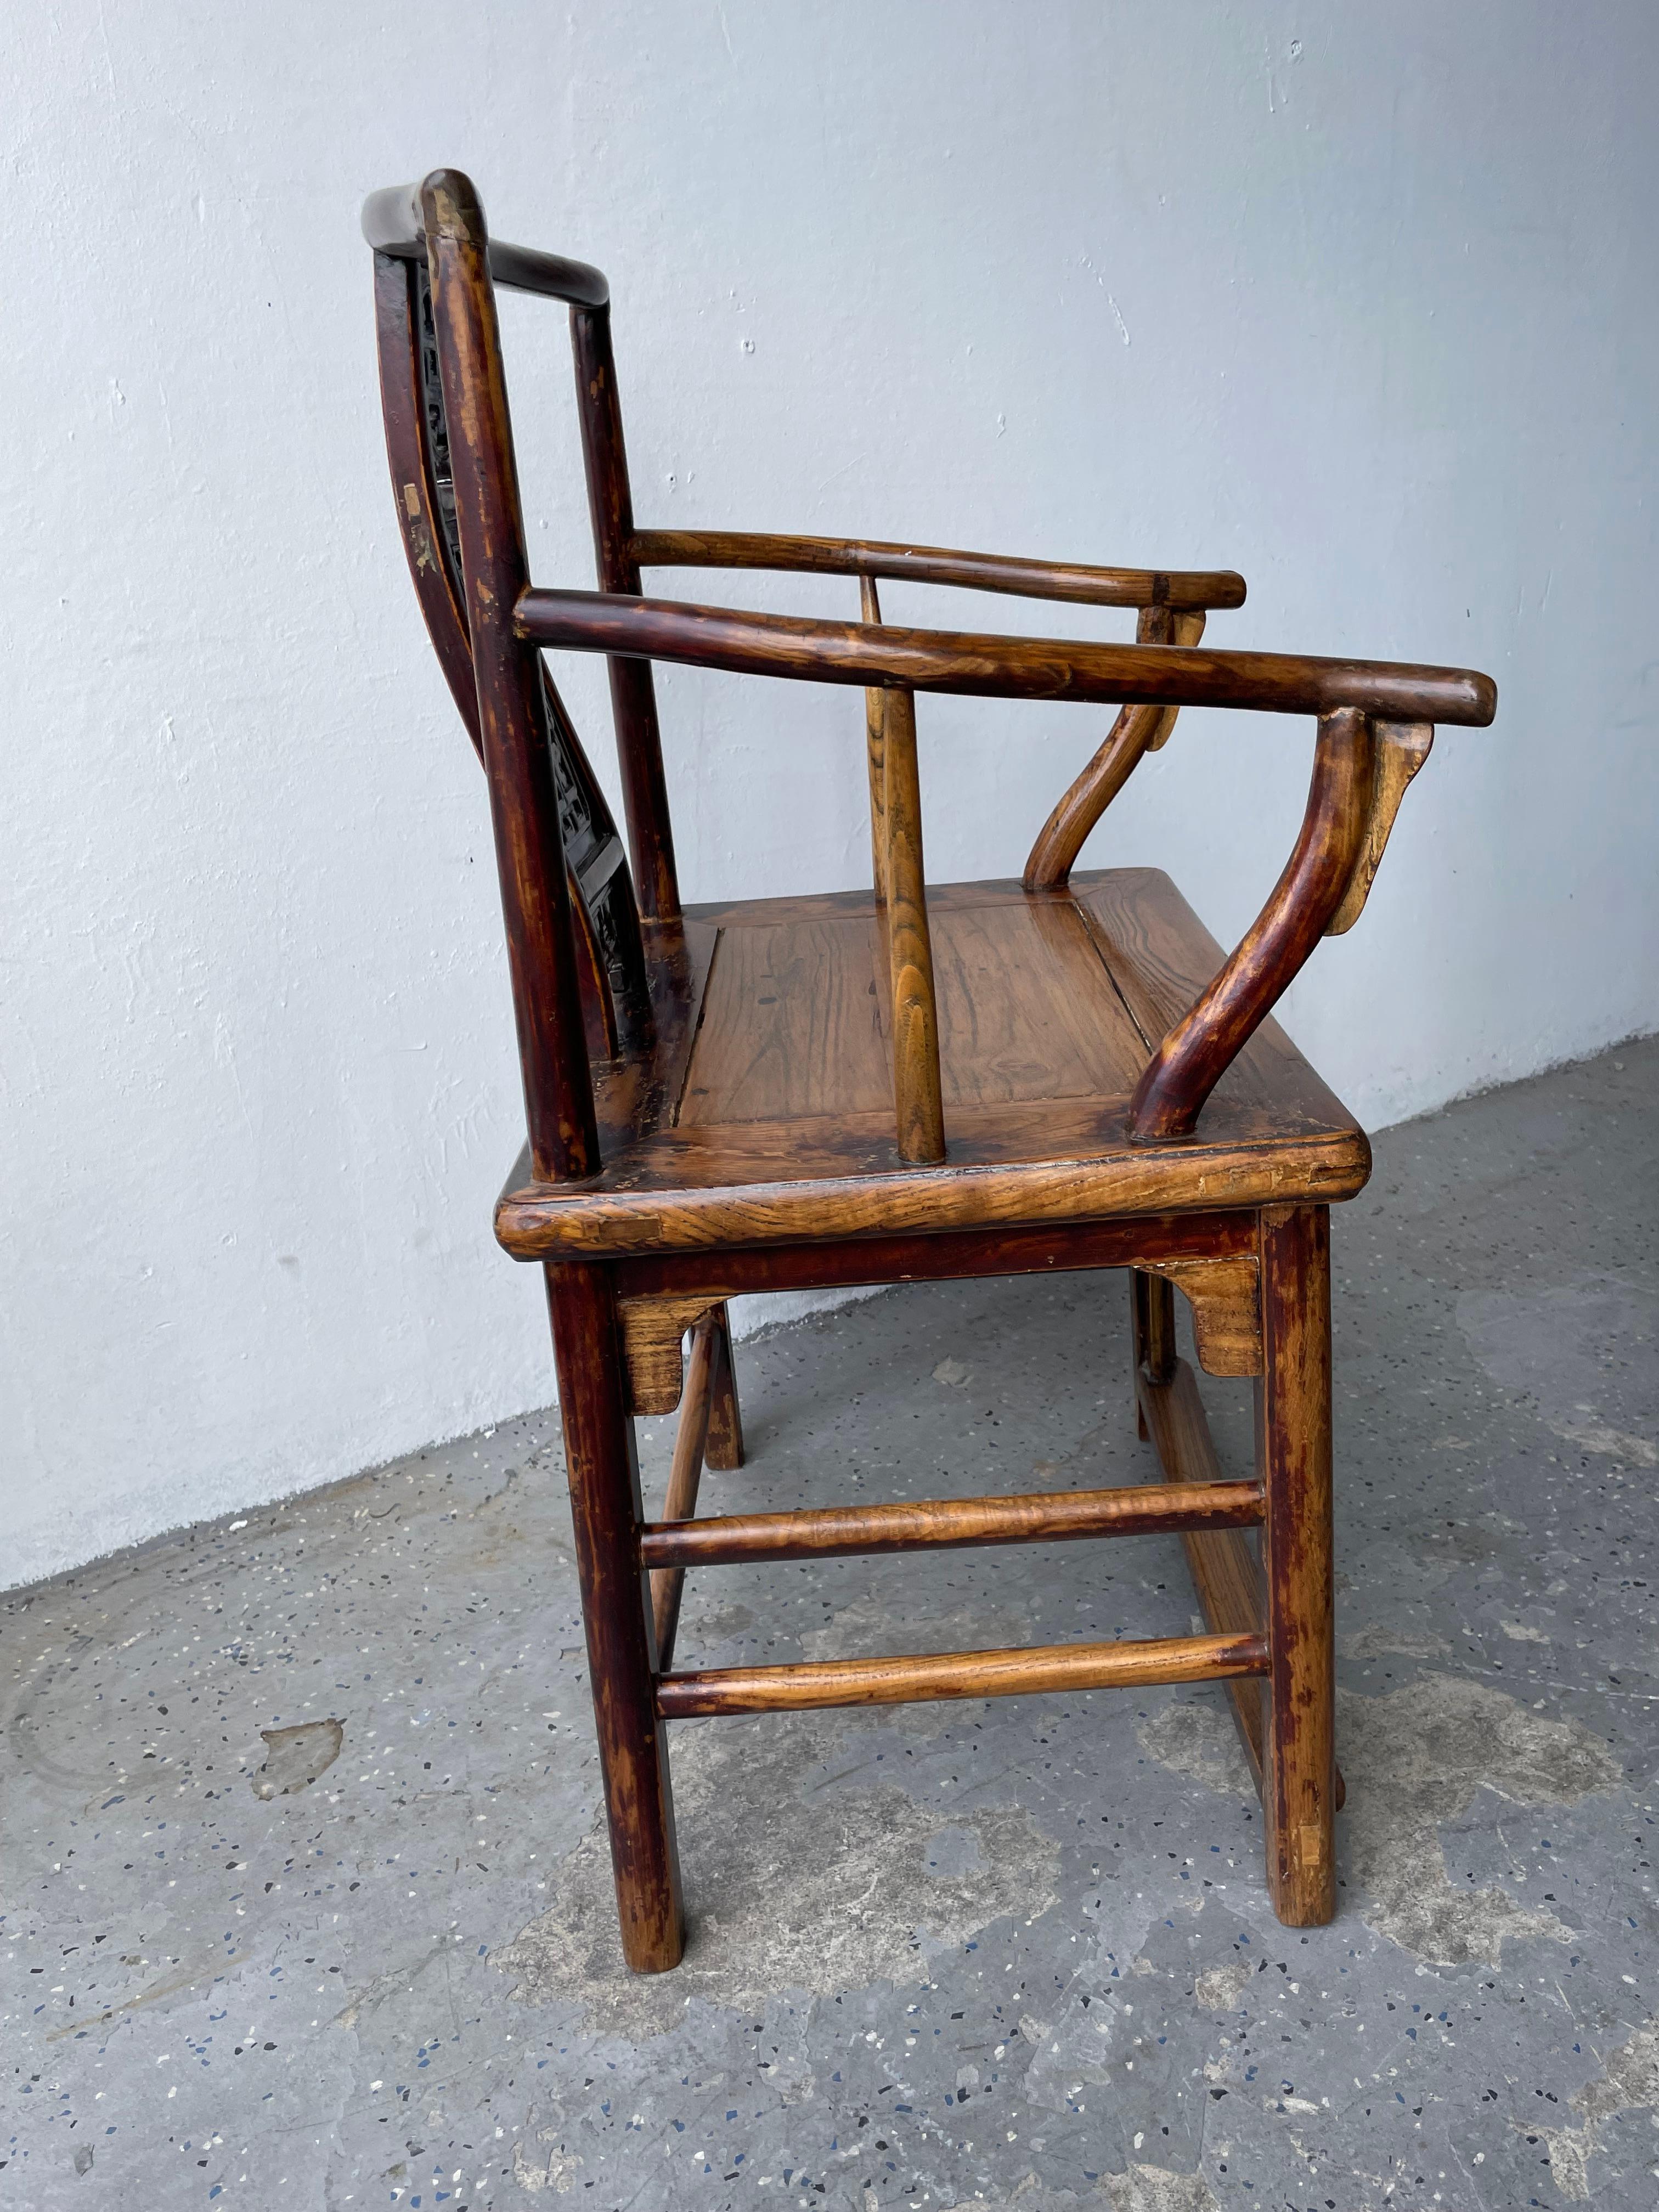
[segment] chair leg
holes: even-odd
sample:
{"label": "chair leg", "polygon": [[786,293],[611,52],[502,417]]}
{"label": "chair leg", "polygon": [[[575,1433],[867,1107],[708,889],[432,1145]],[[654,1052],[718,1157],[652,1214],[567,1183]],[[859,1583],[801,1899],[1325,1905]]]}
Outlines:
{"label": "chair leg", "polygon": [[[1165,1278],[1136,1269],[1130,1272],[1133,1356],[1136,1375],[1145,1372],[1149,1381],[1166,1386],[1174,1376],[1176,1358],[1173,1285]],[[1149,1440],[1149,1432],[1138,1389],[1133,1389],[1138,1434],[1141,1442]]]}
{"label": "chair leg", "polygon": [[717,1309],[715,1322],[716,1357],[710,1394],[705,1465],[718,1471],[732,1471],[744,1464],[744,1441],[736,1388],[728,1313],[724,1304]]}
{"label": "chair leg", "polygon": [[1264,1688],[1267,1728],[1262,1778],[1267,1881],[1276,1914],[1288,1926],[1322,1925],[1335,1911],[1334,1665],[1330,1310],[1328,1212],[1324,1206],[1285,1206],[1264,1208],[1260,1218],[1264,1370],[1258,1393],[1257,1464],[1266,1491],[1262,1550],[1271,1668]]}
{"label": "chair leg", "polygon": [[638,1529],[643,1516],[631,1418],[627,1412],[613,1291],[600,1266],[564,1263],[546,1267],[574,1538],[623,1953],[635,1972],[661,1972],[678,1965],[684,1949],[684,1917],[665,1729],[655,1711],[653,1640],[647,1578],[640,1564]]}

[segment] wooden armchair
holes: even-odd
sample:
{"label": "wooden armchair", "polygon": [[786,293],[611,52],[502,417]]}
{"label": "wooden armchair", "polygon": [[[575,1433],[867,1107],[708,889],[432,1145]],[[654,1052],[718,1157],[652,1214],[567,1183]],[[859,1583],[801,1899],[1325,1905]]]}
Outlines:
{"label": "wooden armchair", "polygon": [[[697,1715],[1224,1679],[1263,1793],[1268,1887],[1281,1920],[1322,1923],[1334,1911],[1328,1216],[1369,1175],[1366,1138],[1269,1017],[1317,941],[1358,919],[1402,794],[1440,723],[1486,725],[1496,708],[1491,680],[1468,671],[1201,649],[1206,613],[1243,602],[1237,575],[1091,568],[866,542],[635,528],[603,276],[584,264],[490,241],[472,184],[449,170],[368,202],[389,458],[406,552],[429,633],[488,775],[530,1138],[495,1212],[501,1244],[545,1269],[623,1949],[637,1971],[673,1966],[684,1929],[664,1723]],[[1137,1407],[1166,1479],[1141,1487],[694,1518],[700,1468],[742,1457],[725,1302],[750,1291],[1105,1267],[1131,1269]],[[690,1565],[1158,1532],[1182,1534],[1208,1629],[1199,1636],[687,1672],[672,1667],[681,1577]],[[653,659],[861,688],[869,744],[872,890],[681,909],[653,688]],[[1259,920],[1227,957],[1159,872],[1070,872],[1084,839],[1143,753],[1165,743],[1184,704],[1314,717],[1313,783],[1297,845]],[[1018,880],[925,887],[915,696],[933,691],[1112,703],[1121,709],[1103,745],[1054,810]],[[497,284],[568,304],[599,591],[530,586],[496,318]],[[891,577],[1139,610],[1133,646],[938,633],[884,625],[877,586]],[[860,623],[802,621],[640,597],[649,566],[802,569],[860,580]],[[607,656],[632,867],[542,656],[546,649]],[[1223,1480],[1192,1375],[1175,1352],[1173,1291],[1190,1301],[1200,1364],[1256,1382],[1258,1462],[1253,1479]],[[643,1513],[631,1417],[684,1407],[662,1517]]]}

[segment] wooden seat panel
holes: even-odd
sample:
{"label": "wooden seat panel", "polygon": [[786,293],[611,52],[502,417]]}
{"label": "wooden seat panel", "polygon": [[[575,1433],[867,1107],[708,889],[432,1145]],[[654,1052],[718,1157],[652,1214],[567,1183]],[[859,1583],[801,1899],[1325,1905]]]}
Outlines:
{"label": "wooden seat panel", "polygon": [[677,1123],[686,1128],[883,1112],[891,1118],[892,1077],[876,975],[886,959],[876,916],[872,913],[764,916],[750,924],[736,919],[720,927]]}
{"label": "wooden seat panel", "polygon": [[1130,1141],[1128,1097],[1158,1040],[1200,992],[1223,953],[1162,871],[1125,870],[1076,877],[1069,892],[1028,894],[1014,881],[930,887],[949,1152],[942,1166],[907,1165],[895,1143],[881,921],[872,893],[850,892],[701,907],[687,913],[688,970],[675,1018],[663,1022],[656,1071],[618,1070],[596,1085],[605,1167],[585,1183],[538,1183],[522,1158],[497,1208],[497,1236],[518,1257],[583,1256],[878,1233],[1345,1198],[1364,1186],[1370,1159],[1364,1134],[1274,1022],[1264,1023],[1215,1091],[1197,1139],[1152,1146]]}
{"label": "wooden seat panel", "polygon": [[[849,911],[779,916],[768,906],[752,920],[738,911],[721,921],[677,1121],[680,1128],[892,1113],[891,1019],[885,942],[872,899]],[[1146,1063],[1148,1050],[1085,915],[1069,897],[1009,896],[997,886],[958,885],[931,891],[943,1094],[947,1109],[1127,1095]]]}
{"label": "wooden seat panel", "polygon": [[1046,897],[972,901],[973,886],[959,886],[939,905],[932,932],[940,1034],[941,1086],[947,1115],[951,1108],[1117,1097],[1131,1091],[1149,1055],[1081,912],[1071,900]]}

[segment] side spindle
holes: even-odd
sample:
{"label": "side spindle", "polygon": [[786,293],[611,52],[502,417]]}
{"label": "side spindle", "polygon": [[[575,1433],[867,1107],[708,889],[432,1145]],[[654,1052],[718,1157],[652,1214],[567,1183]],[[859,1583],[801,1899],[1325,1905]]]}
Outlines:
{"label": "side spindle", "polygon": [[[884,907],[887,902],[885,798],[885,719],[887,692],[878,686],[866,690],[866,748],[871,815],[873,887],[877,902]],[[876,580],[863,575],[860,580],[861,618],[866,624],[879,625],[882,620]]]}
{"label": "side spindle", "polygon": [[938,1164],[945,1157],[936,994],[926,897],[914,693],[894,688],[885,693],[883,758],[883,819],[878,828],[884,847],[885,915],[891,983],[892,1055],[899,1153],[908,1164]]}

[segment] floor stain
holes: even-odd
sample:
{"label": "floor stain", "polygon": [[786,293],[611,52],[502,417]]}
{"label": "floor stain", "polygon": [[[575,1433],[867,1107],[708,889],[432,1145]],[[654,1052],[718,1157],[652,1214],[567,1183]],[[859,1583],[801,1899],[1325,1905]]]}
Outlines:
{"label": "floor stain", "polygon": [[[1340,1692],[1338,1742],[1349,1796],[1337,1833],[1368,1924],[1420,1958],[1449,1966],[1480,1960],[1497,1966],[1504,1939],[1569,1942],[1574,1931],[1553,1912],[1521,1905],[1500,1887],[1453,1884],[1448,1875],[1438,1827],[1467,1814],[1481,1788],[1525,1806],[1564,1805],[1621,1783],[1622,1771],[1600,1741],[1576,1723],[1550,1720],[1528,1711],[1506,1694],[1464,1680],[1425,1674],[1414,1684],[1377,1699]],[[1225,1796],[1254,1793],[1249,1771],[1228,1717],[1214,1701],[1171,1701],[1138,1726],[1140,1741],[1162,1763]]]}
{"label": "floor stain", "polygon": [[1230,1715],[1208,1694],[1202,1698],[1173,1699],[1138,1723],[1136,1733],[1145,1749],[1167,1766],[1220,1795],[1252,1800],[1256,1796],[1254,1778]]}
{"label": "floor stain", "polygon": [[[700,1872],[685,1961],[672,1976],[635,1978],[622,1964],[607,1838],[602,1820],[558,1869],[558,1900],[491,1956],[526,2003],[575,2002],[592,2026],[637,2037],[666,2031],[694,1996],[741,2012],[781,1987],[820,1995],[924,1979],[936,1947],[959,1944],[1002,1917],[1038,1919],[1055,1899],[1060,1852],[1024,1811],[1010,1807],[963,1810],[945,1822],[894,1784],[807,1796],[838,1732],[813,1717],[763,1716],[758,1724],[720,1722],[676,1733],[676,1813],[683,1854]],[[769,1777],[766,1808],[733,1821],[732,1807],[749,1802],[758,1764]]]}
{"label": "floor stain", "polygon": [[1544,2131],[1549,2148],[1552,2174],[1564,2197],[1571,2202],[1586,2201],[1593,2193],[1589,2171],[1589,2159],[1599,2148],[1603,2124],[1623,2112],[1647,2109],[1659,2115],[1659,2023],[1650,2019],[1609,2057],[1601,2074],[1573,2095],[1571,2102],[1586,2115],[1582,2127]]}
{"label": "floor stain", "polygon": [[1182,2174],[1148,2165],[1133,2164],[1124,2172],[1104,2174],[1101,2185],[1115,2212],[1222,2212],[1219,2203],[1200,2173]]}
{"label": "floor stain", "polygon": [[331,1765],[338,1757],[344,1740],[343,1723],[332,1717],[259,1732],[267,1748],[267,1758],[252,1779],[252,1793],[262,1801],[305,1790]]}
{"label": "floor stain", "polygon": [[1481,1789],[1522,1806],[1562,1806],[1622,1783],[1622,1771],[1601,1742],[1577,1722],[1553,1720],[1529,1711],[1507,1694],[1467,1680],[1425,1673],[1413,1684],[1377,1699],[1346,1694],[1339,1697],[1339,1742],[1349,1790],[1346,1819],[1348,1863],[1366,1923],[1425,1960],[1448,1966],[1479,1960],[1498,1966],[1504,1942],[1543,1938],[1566,1944],[1574,1932],[1554,1912],[1519,1904],[1501,1887],[1454,1883],[1449,1877],[1438,1828],[1468,1814]]}
{"label": "floor stain", "polygon": [[1653,1400],[1654,1346],[1659,1340],[1659,1296],[1638,1284],[1611,1273],[1584,1273],[1568,1282],[1524,1291],[1465,1292],[1457,1304],[1457,1323],[1487,1376],[1536,1412],[1555,1435],[1587,1453],[1644,1468],[1659,1465],[1659,1442],[1602,1418],[1610,1391],[1628,1389],[1632,1365],[1647,1370],[1644,1425],[1659,1431],[1659,1402]]}

